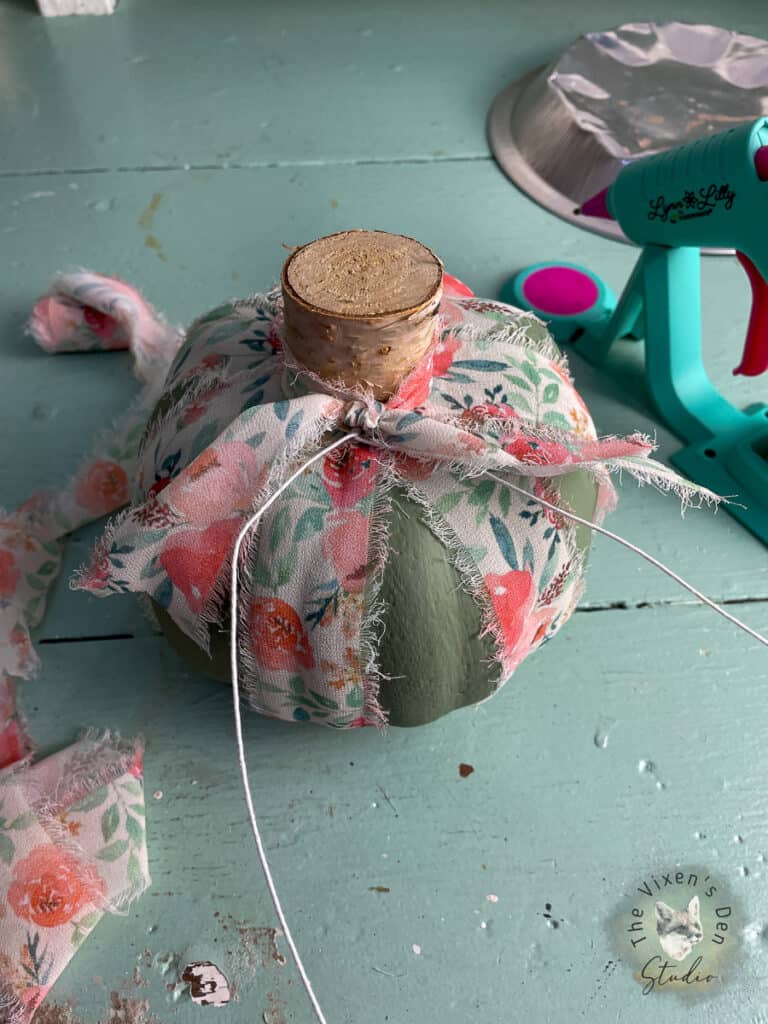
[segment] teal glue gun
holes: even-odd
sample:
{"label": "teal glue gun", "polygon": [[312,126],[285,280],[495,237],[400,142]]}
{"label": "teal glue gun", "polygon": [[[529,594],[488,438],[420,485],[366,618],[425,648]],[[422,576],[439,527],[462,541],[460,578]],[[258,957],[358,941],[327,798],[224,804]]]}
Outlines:
{"label": "teal glue gun", "polygon": [[695,480],[738,503],[725,508],[768,545],[768,406],[762,403],[739,411],[715,389],[704,368],[701,351],[700,256],[701,248],[734,248],[752,286],[753,304],[742,358],[734,373],[755,376],[768,370],[768,118],[761,119],[625,165],[612,185],[580,206],[581,215],[614,218],[631,241],[645,247],[618,302],[599,277],[573,264],[540,263],[517,274],[503,289],[503,298],[542,316],[559,342],[575,342],[577,351],[594,363],[603,364],[616,338],[645,336],[646,384],[661,418],[687,445],[671,461]]}

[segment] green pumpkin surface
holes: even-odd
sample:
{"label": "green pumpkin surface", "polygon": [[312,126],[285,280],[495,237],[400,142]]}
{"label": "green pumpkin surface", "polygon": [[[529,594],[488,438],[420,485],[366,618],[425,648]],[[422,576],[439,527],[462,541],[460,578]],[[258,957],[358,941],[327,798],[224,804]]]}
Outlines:
{"label": "green pumpkin surface", "polygon": [[[451,552],[426,523],[421,506],[400,486],[394,487],[388,519],[389,553],[384,567],[378,599],[382,611],[377,654],[380,706],[391,726],[414,726],[428,723],[456,709],[486,700],[498,687],[500,673],[496,640],[484,626],[486,615],[453,561]],[[515,400],[531,415],[533,395],[541,405],[544,422],[570,428],[561,412],[548,412],[558,391],[572,395],[571,413],[580,430],[590,430],[588,416],[563,371],[552,362],[556,357],[542,325],[511,308],[481,300],[464,300],[463,316],[470,315],[490,330],[511,321],[527,340],[531,354],[515,365],[523,368],[490,380],[495,390],[485,392],[490,402],[507,400],[490,396],[503,393],[512,377],[519,396],[501,412],[516,418]],[[146,430],[150,437],[158,423],[166,436],[199,398],[191,389],[202,361],[222,345],[222,351],[252,354],[262,360],[270,352],[262,313],[254,335],[249,335],[254,309],[245,303],[218,308],[196,323],[169,379],[169,388],[159,402]],[[194,669],[224,682],[230,679],[228,616],[224,610],[221,622],[210,627],[210,655],[203,651],[159,604],[155,603],[158,620],[170,643]],[[559,477],[559,501],[584,519],[592,520],[598,501],[598,486],[588,471],[576,470]],[[525,498],[513,497],[511,511],[507,502],[509,530],[517,530],[522,552],[529,513]],[[485,372],[501,364],[487,362],[486,348],[478,341],[477,356],[457,363],[458,377]],[[577,555],[586,555],[592,537],[589,528],[580,527],[574,532]],[[441,351],[436,357],[443,375],[452,363]],[[445,390],[450,377],[434,381],[433,395]],[[135,496],[143,499],[150,482],[141,478]],[[507,559],[507,566],[492,571],[503,574],[516,563]],[[154,468],[158,482],[166,470],[158,464]],[[455,395],[471,389],[462,383],[451,401],[456,408]],[[518,360],[525,349],[509,349]],[[473,518],[479,508],[468,499]],[[520,480],[533,490],[533,480]],[[521,345],[517,334],[512,344]]]}
{"label": "green pumpkin surface", "polygon": [[[494,693],[499,673],[494,662],[494,644],[490,635],[482,636],[481,611],[474,598],[468,593],[456,568],[451,564],[446,549],[420,517],[420,508],[403,492],[396,489],[389,526],[392,554],[386,566],[380,596],[386,609],[379,651],[379,666],[383,676],[379,693],[380,702],[392,726],[414,726],[426,724],[456,709],[483,701]],[[188,637],[158,605],[153,606],[164,633],[176,650],[195,670],[225,683],[230,681],[228,626],[211,629],[210,657]],[[581,470],[564,477],[560,493],[575,513],[590,520],[595,509],[596,487],[591,477]],[[580,526],[576,541],[582,550],[588,550],[591,531]]]}

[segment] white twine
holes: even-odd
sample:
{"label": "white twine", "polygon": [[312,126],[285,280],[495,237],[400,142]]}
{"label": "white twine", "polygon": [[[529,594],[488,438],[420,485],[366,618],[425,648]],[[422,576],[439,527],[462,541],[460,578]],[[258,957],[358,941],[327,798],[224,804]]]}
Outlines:
{"label": "white twine", "polygon": [[640,547],[611,531],[549,502],[534,494],[489,472],[487,476],[565,517],[611,539],[641,557],[671,578],[700,601],[762,644],[768,647],[768,637],[764,636],[730,613],[722,606],[705,595],[673,570]]}
{"label": "white twine", "polygon": [[[245,753],[241,714],[238,657],[239,588],[238,569],[240,552],[246,536],[278,498],[312,465],[334,450],[353,441],[368,442],[357,432],[350,432],[315,453],[290,475],[247,521],[239,532],[233,548],[230,584],[230,657],[236,738],[240,771],[251,829],[267,887],[279,922],[318,1024],[328,1024],[298,951],[287,921],[266,855],[254,807]],[[669,567],[641,548],[617,534],[554,504],[537,495],[490,472],[485,472],[486,476],[570,520],[586,527],[618,543],[641,557],[671,578],[700,601],[763,645],[768,646],[768,638],[753,629],[700,591]]]}
{"label": "white twine", "polygon": [[318,1024],[327,1024],[326,1020],[302,961],[286,919],[266,855],[255,812],[249,781],[244,745],[240,704],[240,693],[238,669],[238,569],[240,550],[249,531],[288,487],[303,474],[306,469],[335,449],[360,437],[355,431],[343,436],[319,451],[305,461],[301,467],[291,474],[247,521],[239,532],[233,548],[230,585],[230,659],[233,694],[235,725],[239,764],[251,829],[256,845],[260,863],[275,911]]}

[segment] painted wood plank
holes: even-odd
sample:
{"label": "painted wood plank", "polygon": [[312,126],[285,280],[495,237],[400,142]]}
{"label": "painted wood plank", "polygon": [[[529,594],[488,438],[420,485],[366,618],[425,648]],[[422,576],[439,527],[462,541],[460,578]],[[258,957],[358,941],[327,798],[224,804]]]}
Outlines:
{"label": "painted wood plank", "polygon": [[[757,1023],[765,998],[765,933],[768,902],[764,654],[699,609],[675,608],[578,615],[555,640],[521,668],[513,684],[489,703],[417,730],[337,733],[246,716],[246,739],[256,803],[272,864],[297,940],[331,1022],[525,1020],[540,1024],[571,1024],[572,1020]],[[71,1004],[78,1023],[104,1021],[112,997],[148,1001],[155,1020],[193,1024],[204,1012],[175,987],[181,964],[208,959],[225,972],[240,998],[217,1012],[227,1022],[310,1021],[293,969],[271,959],[266,929],[274,924],[250,840],[237,778],[228,690],[190,675],[159,639],[51,647],[43,677],[24,692],[33,732],[47,749],[68,742],[82,723],[146,734],[147,815],[154,886],[127,917],[102,923],[56,986],[53,1001]],[[739,949],[731,979],[719,998],[704,1002],[657,993],[644,999],[623,957],[622,935],[613,931],[616,911],[636,884],[677,864],[694,865],[723,879],[738,906]],[[759,607],[739,609],[758,626]],[[466,779],[459,775],[461,762],[475,769]],[[559,927],[547,923],[546,904]]]}
{"label": "painted wood plank", "polygon": [[[0,388],[0,433],[9,440],[0,451],[1,502],[9,507],[35,489],[56,483],[75,467],[89,439],[127,403],[135,388],[125,354],[46,357],[22,332],[25,316],[56,270],[84,265],[119,275],[137,284],[175,322],[184,323],[224,298],[265,288],[276,280],[287,245],[349,226],[381,227],[417,236],[441,255],[449,269],[485,295],[496,295],[501,280],[515,268],[548,257],[580,260],[594,267],[617,290],[630,271],[634,254],[627,246],[583,235],[542,212],[508,185],[490,161],[464,164],[134,173],[61,176],[40,191],[38,179],[26,177],[0,179],[0,245],[7,270],[0,284],[0,326],[2,333]],[[609,524],[683,572],[716,597],[730,599],[768,597],[768,556],[764,548],[725,514],[693,510],[681,521],[675,500],[629,483],[621,488],[621,505]],[[732,378],[747,318],[748,286],[734,260],[708,260],[704,268],[707,360],[715,380],[740,404],[764,396],[761,381]],[[602,433],[639,430],[657,434],[663,454],[677,445],[650,412],[634,377],[642,348],[627,343],[617,357],[620,382],[574,358],[573,369]],[[586,606],[688,599],[674,584],[608,542],[597,540],[589,574]],[[143,634],[150,628],[131,599],[90,600],[59,585],[43,632],[48,636]],[[69,552],[69,569],[83,562],[89,546],[84,538]],[[142,216],[157,195],[152,226]]]}
{"label": "painted wood plank", "polygon": [[741,31],[768,36],[768,14],[755,0],[681,0],[672,11],[659,1],[639,9],[635,0],[586,0],[566,8],[560,0],[524,5],[495,0],[472,5],[452,0],[434,6],[403,1],[353,6],[343,0],[294,0],[290,4],[238,3],[224,5],[206,0],[126,0],[112,17],[45,21],[16,4],[0,7],[4,103],[0,106],[0,168],[7,170],[132,167],[303,162],[435,159],[485,155],[485,116],[495,94],[522,73],[554,57],[578,35],[646,17],[730,24]]}

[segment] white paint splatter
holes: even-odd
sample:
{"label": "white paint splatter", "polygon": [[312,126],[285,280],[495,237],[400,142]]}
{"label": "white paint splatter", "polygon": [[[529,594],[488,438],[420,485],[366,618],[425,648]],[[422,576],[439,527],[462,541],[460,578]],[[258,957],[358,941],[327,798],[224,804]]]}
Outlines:
{"label": "white paint splatter", "polygon": [[418,944],[413,944],[412,946],[412,950],[414,954],[418,956],[422,954],[422,947]]}
{"label": "white paint splatter", "polygon": [[488,926],[486,921],[481,921],[480,924],[480,928],[484,930],[487,929]]}
{"label": "white paint splatter", "polygon": [[743,935],[746,941],[750,943],[756,943],[761,940],[768,938],[768,928],[761,923],[757,922],[751,922],[743,928]]}
{"label": "white paint splatter", "polygon": [[230,1001],[231,995],[227,978],[217,966],[207,960],[187,965],[182,974],[182,980],[187,982],[190,987],[190,996],[195,1003],[201,1006],[213,1006],[217,1007],[225,1005]]}
{"label": "white paint splatter", "polygon": [[486,896],[486,900],[491,903],[497,903],[499,899],[498,895],[494,894],[491,893]]}

